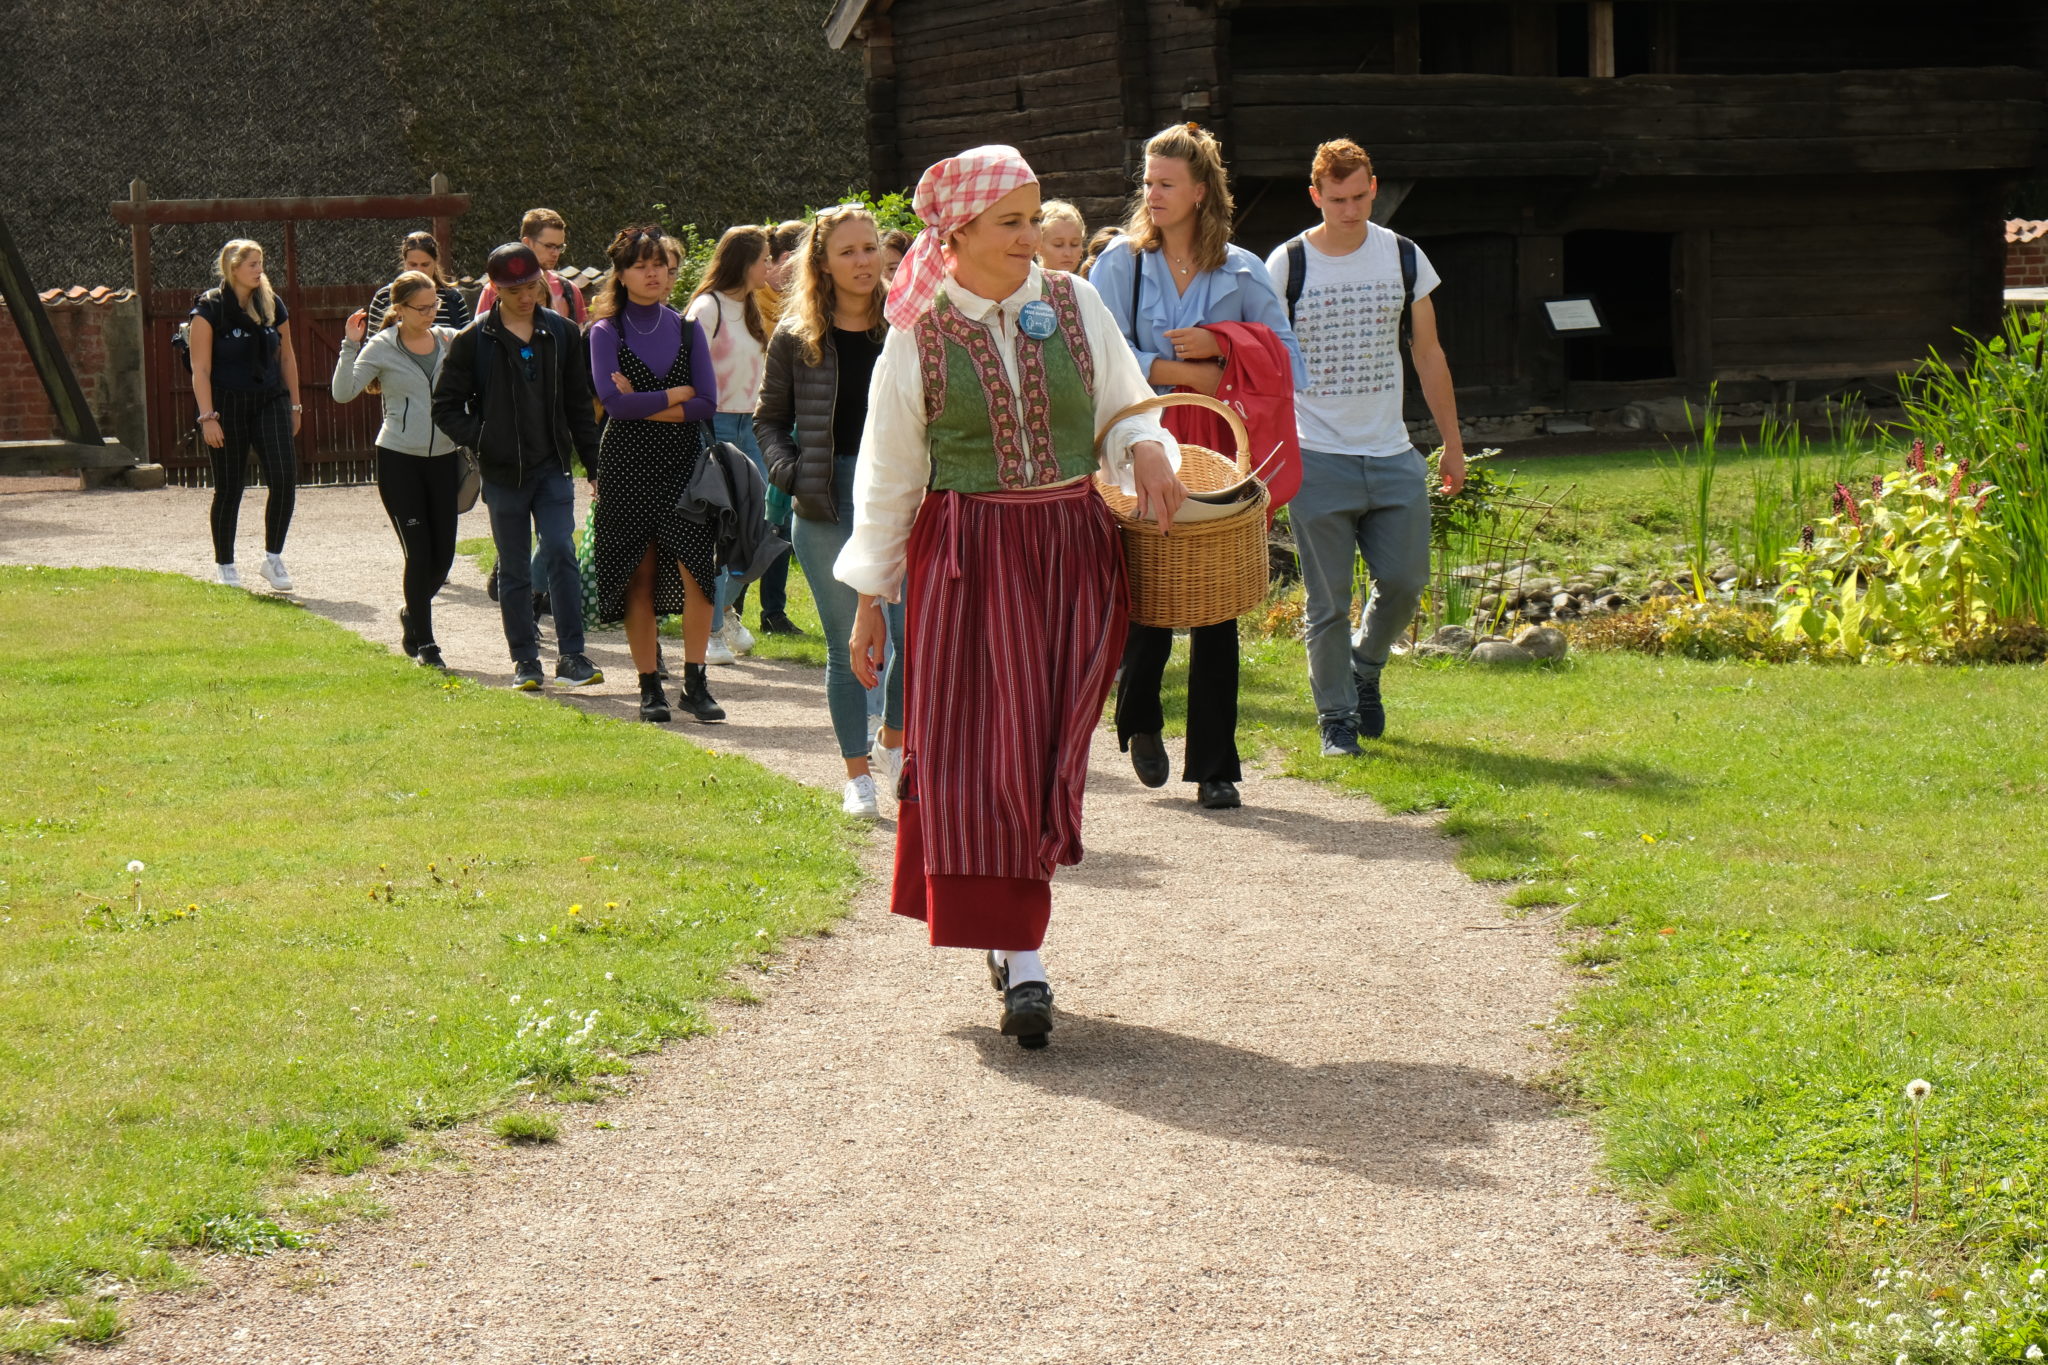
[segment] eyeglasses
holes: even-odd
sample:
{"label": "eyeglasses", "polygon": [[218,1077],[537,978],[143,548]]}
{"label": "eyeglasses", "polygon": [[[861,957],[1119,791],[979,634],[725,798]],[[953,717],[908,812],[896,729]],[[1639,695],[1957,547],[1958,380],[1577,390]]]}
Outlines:
{"label": "eyeglasses", "polygon": [[538,372],[534,348],[530,344],[521,347],[518,353],[521,360],[525,362],[525,377],[529,383],[538,380]]}
{"label": "eyeglasses", "polygon": [[432,315],[438,312],[438,304],[403,304],[402,307],[413,312]]}

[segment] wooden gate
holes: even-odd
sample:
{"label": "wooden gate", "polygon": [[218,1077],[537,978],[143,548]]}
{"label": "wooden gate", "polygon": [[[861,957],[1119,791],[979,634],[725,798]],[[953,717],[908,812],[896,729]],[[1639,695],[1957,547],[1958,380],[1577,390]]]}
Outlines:
{"label": "wooden gate", "polygon": [[[152,200],[142,180],[131,181],[131,199],[110,204],[113,216],[131,229],[136,294],[142,303],[149,459],[164,465],[172,482],[194,487],[211,484],[210,459],[197,437],[191,378],[173,352],[172,337],[189,315],[195,296],[192,290],[154,288],[151,228],[165,224],[270,221],[283,223],[283,278],[278,290],[290,312],[304,414],[296,448],[300,484],[356,483],[374,478],[374,437],[382,416],[374,401],[336,404],[328,393],[347,315],[366,305],[383,280],[352,284],[307,286],[299,278],[296,225],[301,222],[351,220],[426,220],[446,252],[454,220],[469,209],[470,196],[450,193],[445,176],[435,175],[428,195],[200,200]],[[278,283],[277,262],[265,261],[273,282]]]}

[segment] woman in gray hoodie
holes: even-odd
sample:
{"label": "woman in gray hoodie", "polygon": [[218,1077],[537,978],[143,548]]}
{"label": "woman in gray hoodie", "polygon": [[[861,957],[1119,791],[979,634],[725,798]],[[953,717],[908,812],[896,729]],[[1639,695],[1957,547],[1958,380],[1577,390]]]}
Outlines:
{"label": "woman in gray hoodie", "polygon": [[375,442],[379,493],[404,550],[402,629],[405,652],[424,666],[446,668],[432,629],[432,599],[446,580],[455,554],[456,502],[465,467],[458,447],[436,428],[432,416],[432,391],[455,328],[434,325],[440,302],[434,280],[422,272],[406,271],[390,287],[391,304],[377,331],[365,341],[369,321],[363,310],[348,317],[330,391],[335,402],[348,402],[366,391],[382,395],[383,420]]}

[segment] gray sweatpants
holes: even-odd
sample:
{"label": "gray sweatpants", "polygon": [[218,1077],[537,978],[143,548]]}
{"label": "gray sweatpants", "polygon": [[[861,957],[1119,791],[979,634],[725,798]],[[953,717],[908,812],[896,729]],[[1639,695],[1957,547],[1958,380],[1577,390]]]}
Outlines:
{"label": "gray sweatpants", "polygon": [[[1367,457],[1302,449],[1302,486],[1289,505],[1289,516],[1299,554],[1306,595],[1306,646],[1312,694],[1320,720],[1353,717],[1359,705],[1355,673],[1374,674],[1385,665],[1394,642],[1408,629],[1429,579],[1430,529],[1426,458],[1416,449],[1391,457]],[[1354,636],[1349,625],[1355,566],[1361,554],[1372,585],[1361,626]]]}

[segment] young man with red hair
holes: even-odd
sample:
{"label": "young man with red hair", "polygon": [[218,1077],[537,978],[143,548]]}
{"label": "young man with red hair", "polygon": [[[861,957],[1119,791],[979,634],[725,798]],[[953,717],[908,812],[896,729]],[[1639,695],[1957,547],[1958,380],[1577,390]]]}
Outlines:
{"label": "young man with red hair", "polygon": [[[1413,242],[1369,221],[1378,187],[1368,154],[1349,138],[1323,143],[1314,155],[1309,192],[1323,222],[1273,251],[1266,264],[1277,289],[1284,295],[1309,380],[1295,395],[1303,481],[1289,509],[1306,591],[1307,661],[1325,756],[1359,755],[1358,735],[1376,739],[1386,728],[1379,678],[1395,641],[1408,629],[1429,577],[1430,519],[1427,460],[1409,438],[1403,417],[1403,345],[1407,346],[1445,448],[1441,466],[1445,489],[1455,492],[1464,482],[1464,456],[1449,368],[1439,341],[1432,294],[1440,277]],[[1362,554],[1372,585],[1362,624],[1354,635],[1349,623],[1355,564]]]}

